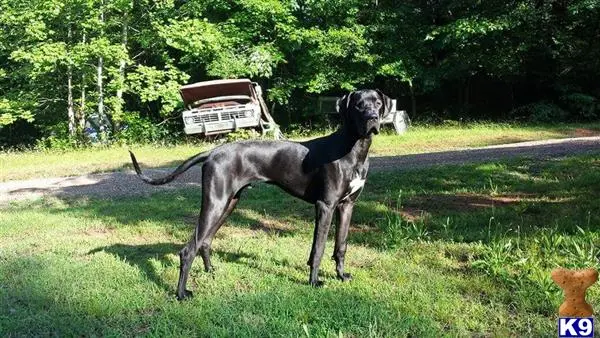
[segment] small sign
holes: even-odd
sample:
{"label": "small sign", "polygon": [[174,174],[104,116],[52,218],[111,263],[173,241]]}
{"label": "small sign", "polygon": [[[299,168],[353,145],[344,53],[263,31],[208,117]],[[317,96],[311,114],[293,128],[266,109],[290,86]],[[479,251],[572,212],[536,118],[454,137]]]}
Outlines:
{"label": "small sign", "polygon": [[572,338],[589,337],[593,337],[594,333],[594,324],[593,317],[581,318],[560,317],[558,320],[558,338]]}

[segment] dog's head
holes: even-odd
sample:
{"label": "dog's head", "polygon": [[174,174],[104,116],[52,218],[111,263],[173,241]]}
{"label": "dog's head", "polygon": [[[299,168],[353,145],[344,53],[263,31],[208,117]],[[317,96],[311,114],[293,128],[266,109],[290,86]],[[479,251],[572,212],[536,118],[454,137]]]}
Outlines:
{"label": "dog's head", "polygon": [[355,132],[361,137],[368,137],[371,133],[378,134],[380,129],[380,122],[391,112],[392,106],[392,100],[379,90],[362,90],[349,93],[337,101],[337,109],[340,114],[345,126]]}

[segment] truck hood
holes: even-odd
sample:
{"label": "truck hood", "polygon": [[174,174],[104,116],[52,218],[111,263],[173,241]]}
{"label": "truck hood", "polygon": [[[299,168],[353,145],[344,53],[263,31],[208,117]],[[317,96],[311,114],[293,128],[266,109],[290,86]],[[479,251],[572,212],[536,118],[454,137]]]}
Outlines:
{"label": "truck hood", "polygon": [[197,101],[214,97],[243,95],[244,96],[255,97],[251,81],[248,79],[227,79],[223,80],[217,80],[200,82],[180,87],[180,93],[184,103],[187,106]]}

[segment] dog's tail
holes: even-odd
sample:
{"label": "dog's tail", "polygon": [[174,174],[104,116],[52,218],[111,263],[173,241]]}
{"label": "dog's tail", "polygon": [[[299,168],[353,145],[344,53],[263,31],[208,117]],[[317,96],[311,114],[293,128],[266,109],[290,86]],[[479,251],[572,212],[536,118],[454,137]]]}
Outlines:
{"label": "dog's tail", "polygon": [[129,151],[132,162],[135,170],[138,176],[145,182],[152,185],[162,185],[170,182],[189,169],[193,166],[197,164],[206,160],[210,151],[205,152],[201,153],[189,158],[180,165],[170,174],[166,176],[161,178],[153,179],[143,174],[141,170],[134,154],[130,151]]}

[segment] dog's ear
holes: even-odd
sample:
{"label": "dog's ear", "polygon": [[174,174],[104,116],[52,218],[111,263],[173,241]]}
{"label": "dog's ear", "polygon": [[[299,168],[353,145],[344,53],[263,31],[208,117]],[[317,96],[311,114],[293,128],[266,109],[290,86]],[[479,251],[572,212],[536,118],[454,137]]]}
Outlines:
{"label": "dog's ear", "polygon": [[376,88],[376,91],[379,95],[383,103],[383,107],[381,115],[381,118],[384,118],[392,112],[393,106],[393,100],[386,95],[380,90]]}
{"label": "dog's ear", "polygon": [[342,97],[336,101],[336,110],[345,121],[347,117],[347,111],[348,111],[351,99],[353,93],[351,92]]}

